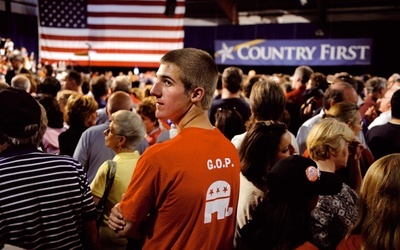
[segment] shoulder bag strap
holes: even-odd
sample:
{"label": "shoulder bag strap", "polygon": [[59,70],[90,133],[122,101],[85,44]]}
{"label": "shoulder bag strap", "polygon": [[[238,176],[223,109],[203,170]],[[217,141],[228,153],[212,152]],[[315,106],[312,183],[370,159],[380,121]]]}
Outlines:
{"label": "shoulder bag strap", "polygon": [[96,216],[96,224],[98,229],[99,227],[102,219],[102,215],[104,211],[105,204],[108,198],[109,193],[111,189],[114,179],[116,171],[117,166],[115,161],[109,160],[108,161],[108,169],[107,173],[106,178],[105,190],[97,205],[96,206],[97,215]]}
{"label": "shoulder bag strap", "polygon": [[108,160],[108,170],[106,180],[106,185],[104,193],[102,199],[107,199],[113,183],[116,171],[116,162],[111,160]]}

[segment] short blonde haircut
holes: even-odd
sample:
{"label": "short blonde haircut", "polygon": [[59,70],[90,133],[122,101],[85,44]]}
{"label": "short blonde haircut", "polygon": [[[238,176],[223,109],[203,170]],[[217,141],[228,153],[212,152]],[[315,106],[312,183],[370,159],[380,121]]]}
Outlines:
{"label": "short blonde haircut", "polygon": [[354,132],[352,131],[348,125],[334,118],[325,118],[315,125],[312,128],[307,138],[307,148],[311,159],[316,160],[326,160],[330,158],[330,149],[331,149],[338,153],[342,151],[346,146],[346,142],[352,142],[355,138]]}

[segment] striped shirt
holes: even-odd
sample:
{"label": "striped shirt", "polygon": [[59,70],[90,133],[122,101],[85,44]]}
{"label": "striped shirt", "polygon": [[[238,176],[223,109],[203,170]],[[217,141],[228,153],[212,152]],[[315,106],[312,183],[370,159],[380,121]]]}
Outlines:
{"label": "striped shirt", "polygon": [[0,244],[6,243],[28,249],[83,249],[82,242],[82,226],[84,221],[94,220],[95,214],[95,209],[91,192],[83,169],[78,161],[70,157],[47,154],[36,150],[25,150],[8,154],[1,152],[0,157]]}

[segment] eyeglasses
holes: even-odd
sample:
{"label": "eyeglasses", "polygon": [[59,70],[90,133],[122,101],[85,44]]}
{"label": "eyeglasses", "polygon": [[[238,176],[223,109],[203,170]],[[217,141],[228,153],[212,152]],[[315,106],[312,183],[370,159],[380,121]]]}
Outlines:
{"label": "eyeglasses", "polygon": [[110,128],[107,128],[105,131],[106,136],[107,135],[111,132]]}
{"label": "eyeglasses", "polygon": [[123,135],[112,133],[111,131],[111,130],[112,129],[108,128],[104,131],[105,135],[109,135],[109,133],[111,133],[114,135],[118,136],[122,136]]}

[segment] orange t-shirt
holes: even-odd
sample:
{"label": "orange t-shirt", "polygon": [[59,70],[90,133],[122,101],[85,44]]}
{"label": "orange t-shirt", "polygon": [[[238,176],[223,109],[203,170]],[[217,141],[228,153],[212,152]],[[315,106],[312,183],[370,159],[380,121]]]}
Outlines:
{"label": "orange t-shirt", "polygon": [[160,144],[156,144],[146,150],[138,161],[136,168],[126,192],[120,204],[121,210],[126,220],[136,223],[146,222],[144,234],[146,238],[142,249],[232,249],[234,232],[236,220],[236,209],[238,200],[240,163],[237,151],[231,142],[217,129],[210,130],[198,128],[186,128],[173,138]]}

